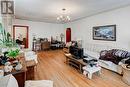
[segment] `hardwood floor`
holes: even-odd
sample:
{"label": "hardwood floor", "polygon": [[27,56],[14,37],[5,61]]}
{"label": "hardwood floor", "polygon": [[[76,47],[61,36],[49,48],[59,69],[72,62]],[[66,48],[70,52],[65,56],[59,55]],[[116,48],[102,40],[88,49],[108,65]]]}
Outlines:
{"label": "hardwood floor", "polygon": [[38,80],[50,80],[54,81],[54,87],[130,87],[130,86],[129,86],[122,82],[121,77],[123,77],[115,73],[105,69],[102,69],[102,73],[101,76],[94,75],[93,77],[94,78],[90,80],[86,77],[81,74],[76,70],[63,62],[65,62],[65,57],[62,51],[63,50],[53,50],[55,51],[50,51],[38,52],[39,62],[38,67],[37,65],[37,70],[35,74],[35,79]]}

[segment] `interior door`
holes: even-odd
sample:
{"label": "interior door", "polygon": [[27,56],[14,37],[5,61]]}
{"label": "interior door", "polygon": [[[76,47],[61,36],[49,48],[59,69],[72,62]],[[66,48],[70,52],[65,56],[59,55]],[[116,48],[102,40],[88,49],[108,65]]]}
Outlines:
{"label": "interior door", "polygon": [[66,31],[66,43],[71,41],[71,28],[67,28]]}

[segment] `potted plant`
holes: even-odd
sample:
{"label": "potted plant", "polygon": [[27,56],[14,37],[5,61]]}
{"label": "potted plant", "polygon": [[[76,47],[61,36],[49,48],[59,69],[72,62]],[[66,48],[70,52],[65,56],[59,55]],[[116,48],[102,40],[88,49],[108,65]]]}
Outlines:
{"label": "potted plant", "polygon": [[16,42],[13,40],[12,39],[10,33],[5,31],[4,27],[3,29],[1,22],[0,25],[0,43],[1,47],[7,47],[5,48],[16,47],[17,46]]}
{"label": "potted plant", "polygon": [[0,57],[0,65],[4,65],[8,60],[7,53],[8,55],[8,52],[4,52]]}
{"label": "potted plant", "polygon": [[15,50],[10,50],[7,55],[9,57],[9,61],[13,61],[16,60],[16,59],[19,54],[19,50],[17,49]]}

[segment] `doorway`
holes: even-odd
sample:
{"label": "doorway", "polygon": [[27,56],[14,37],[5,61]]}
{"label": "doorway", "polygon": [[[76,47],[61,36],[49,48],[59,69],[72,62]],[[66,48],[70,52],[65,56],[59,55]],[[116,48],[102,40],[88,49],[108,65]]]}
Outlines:
{"label": "doorway", "polygon": [[66,43],[71,41],[71,28],[67,28],[66,31]]}
{"label": "doorway", "polygon": [[14,25],[13,26],[13,38],[16,42],[18,45],[23,46],[23,48],[28,48],[28,31],[29,27],[28,26]]}

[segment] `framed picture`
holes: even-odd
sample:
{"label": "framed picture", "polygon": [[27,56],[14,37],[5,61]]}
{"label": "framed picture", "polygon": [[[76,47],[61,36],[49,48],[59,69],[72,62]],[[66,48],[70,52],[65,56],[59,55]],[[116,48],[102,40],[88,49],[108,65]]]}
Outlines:
{"label": "framed picture", "polygon": [[14,14],[14,1],[10,1],[6,0],[8,1],[4,0],[2,1],[1,2],[1,14]]}
{"label": "framed picture", "polygon": [[116,41],[116,25],[107,25],[105,26],[99,26],[93,27],[93,39],[96,40],[101,40],[112,41]]}

